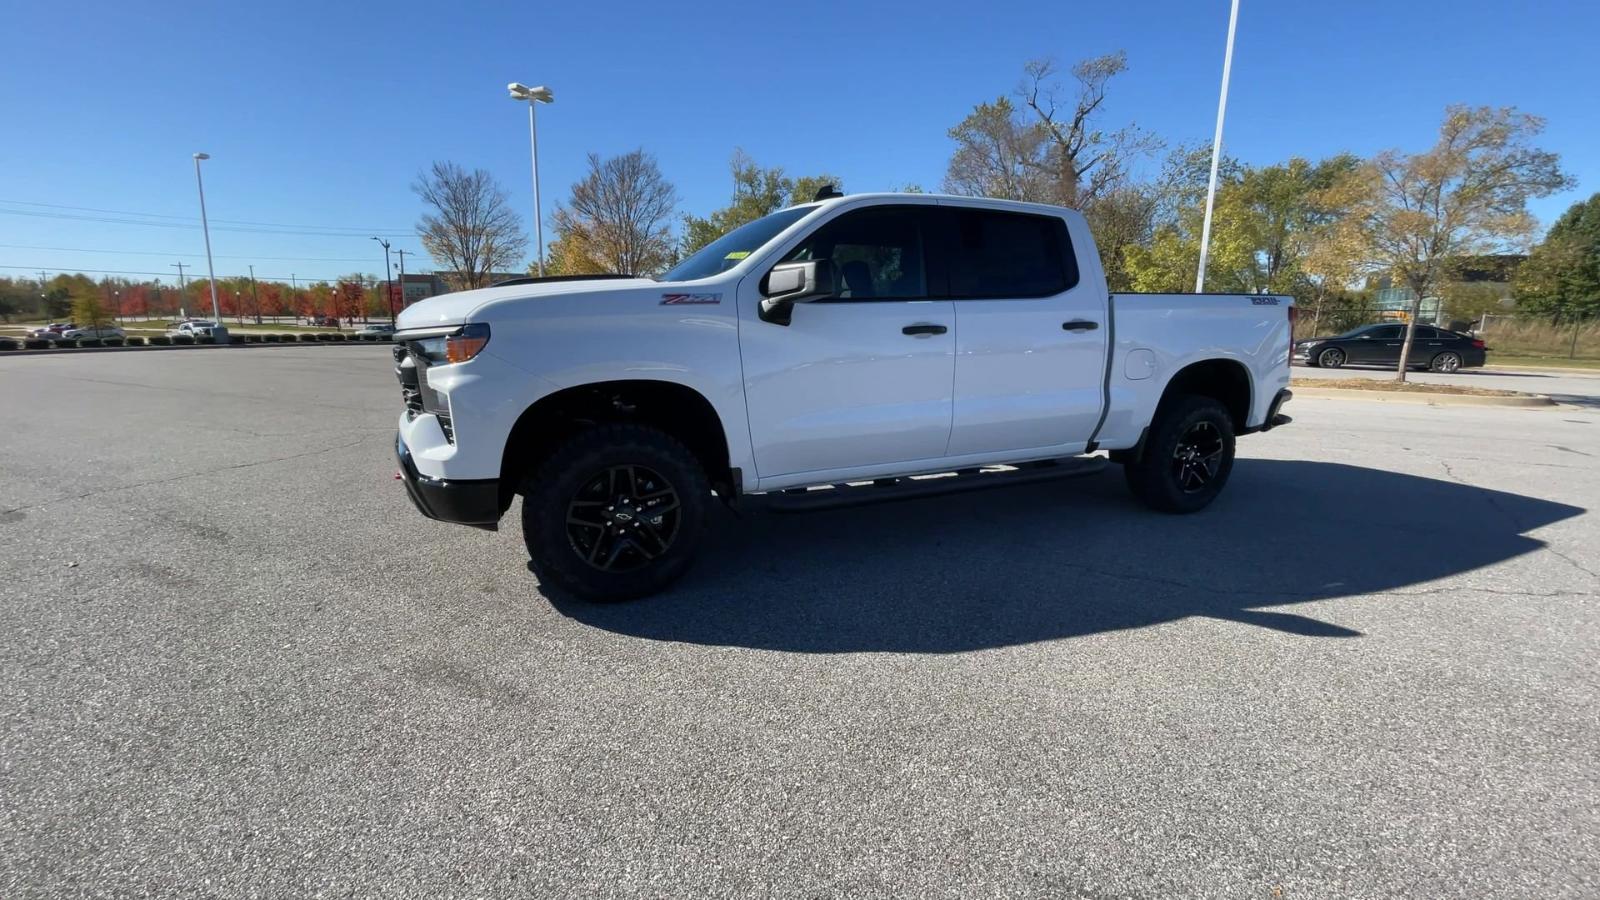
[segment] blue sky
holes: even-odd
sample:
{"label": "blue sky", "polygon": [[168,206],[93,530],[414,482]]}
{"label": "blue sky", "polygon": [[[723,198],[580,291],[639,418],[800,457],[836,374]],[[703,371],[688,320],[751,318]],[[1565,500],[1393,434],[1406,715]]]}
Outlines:
{"label": "blue sky", "polygon": [[[519,211],[531,215],[525,108],[504,96],[507,81],[552,85],[558,102],[540,110],[540,156],[546,215],[580,174],[586,152],[651,151],[679,192],[682,212],[704,213],[726,202],[733,148],[796,174],[825,170],[840,175],[850,191],[891,189],[912,181],[936,190],[951,148],[944,132],[975,104],[1013,89],[1028,58],[1050,55],[1066,62],[1124,48],[1131,68],[1112,85],[1105,124],[1136,122],[1173,142],[1207,142],[1213,126],[1227,15],[1227,0],[1103,3],[1072,2],[742,3],[210,3],[23,0],[7,11],[8,49],[0,63],[0,104],[7,124],[0,145],[0,266],[0,274],[92,269],[171,273],[173,261],[204,265],[190,153],[207,150],[206,185],[218,274],[242,273],[251,262],[260,276],[332,277],[350,271],[382,272],[382,252],[368,237],[377,232],[420,256],[407,269],[430,267],[411,230],[422,209],[407,185],[432,159],[447,159],[496,174]],[[1545,222],[1600,187],[1600,96],[1591,79],[1600,9],[1594,2],[1497,3],[1425,0],[1321,4],[1243,0],[1225,139],[1226,151],[1249,162],[1428,145],[1447,103],[1514,105],[1550,120],[1541,144],[1559,153],[1580,187],[1534,207]],[[106,222],[126,212],[164,216],[171,227]]]}

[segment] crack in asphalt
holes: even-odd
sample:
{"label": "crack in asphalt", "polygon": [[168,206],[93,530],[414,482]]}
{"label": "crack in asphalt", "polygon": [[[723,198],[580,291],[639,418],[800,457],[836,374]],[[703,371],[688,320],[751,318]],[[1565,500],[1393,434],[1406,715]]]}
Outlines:
{"label": "crack in asphalt", "polygon": [[356,440],[327,447],[264,459],[126,484],[97,489],[79,494],[59,497],[37,503],[0,510],[0,515],[39,509],[58,504],[76,501],[105,494],[163,484],[181,480],[299,459],[350,448],[371,441],[369,436]]}
{"label": "crack in asphalt", "polygon": [[[1555,548],[1549,541],[1541,541],[1541,549],[1560,559],[1592,579],[1600,580],[1600,574],[1577,560],[1565,552]],[[1485,494],[1485,499],[1523,534],[1529,530],[1527,526],[1499,502],[1494,492]],[[1482,486],[1469,481],[1458,475],[1448,461],[1435,455],[1434,460],[1441,466],[1452,481],[1467,487],[1482,488]]]}

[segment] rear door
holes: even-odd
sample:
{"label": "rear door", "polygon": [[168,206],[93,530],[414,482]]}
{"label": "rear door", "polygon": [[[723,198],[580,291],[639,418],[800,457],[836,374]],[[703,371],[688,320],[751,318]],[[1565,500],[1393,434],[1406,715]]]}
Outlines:
{"label": "rear door", "polygon": [[954,409],[948,456],[1084,445],[1092,435],[1103,405],[1103,380],[1109,330],[1106,294],[1095,278],[1081,279],[1067,222],[1058,216],[948,205],[940,210],[938,234],[957,322]]}

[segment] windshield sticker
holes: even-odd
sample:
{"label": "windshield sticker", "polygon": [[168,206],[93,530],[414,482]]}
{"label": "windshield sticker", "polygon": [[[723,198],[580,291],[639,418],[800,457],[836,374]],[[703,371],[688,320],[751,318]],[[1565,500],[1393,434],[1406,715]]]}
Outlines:
{"label": "windshield sticker", "polygon": [[662,295],[660,305],[708,305],[721,304],[721,293],[671,293]]}
{"label": "windshield sticker", "polygon": [[737,260],[746,258],[750,255],[750,251],[731,251],[723,259],[732,260]]}

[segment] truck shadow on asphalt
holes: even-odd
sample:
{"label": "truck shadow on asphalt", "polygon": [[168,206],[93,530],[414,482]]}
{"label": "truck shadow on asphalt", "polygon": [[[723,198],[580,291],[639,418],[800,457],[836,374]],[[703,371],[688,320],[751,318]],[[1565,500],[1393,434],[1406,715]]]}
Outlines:
{"label": "truck shadow on asphalt", "polygon": [[800,652],[963,652],[1143,627],[1198,616],[1234,621],[1311,637],[1358,637],[1358,631],[1280,609],[1298,602],[1383,592],[1423,594],[1446,591],[1430,582],[1517,557],[1545,546],[1526,532],[1585,512],[1578,507],[1447,481],[1326,462],[1240,459],[1225,494],[1197,516],[1168,516],[1147,511],[1128,496],[1116,467],[1093,477],[815,513],[714,513],[699,562],[683,581],[663,595],[632,603],[594,605],[552,596],[558,610],[577,621],[618,633],[659,640]]}

